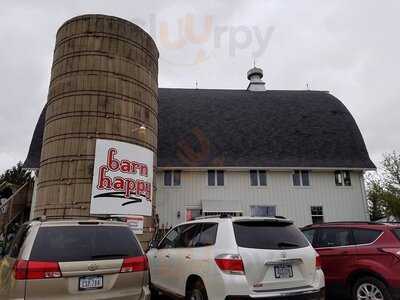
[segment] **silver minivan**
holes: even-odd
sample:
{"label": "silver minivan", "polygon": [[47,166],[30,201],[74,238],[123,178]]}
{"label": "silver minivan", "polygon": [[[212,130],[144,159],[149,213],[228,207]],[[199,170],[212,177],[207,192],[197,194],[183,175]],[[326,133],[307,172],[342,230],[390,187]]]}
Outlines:
{"label": "silver minivan", "polygon": [[57,221],[35,221],[22,225],[12,243],[7,246],[3,257],[0,262],[0,299],[20,299],[31,300],[60,299],[114,299],[147,300],[151,298],[148,283],[148,266],[147,259],[140,245],[131,229],[125,223],[110,221],[88,220],[59,220]]}

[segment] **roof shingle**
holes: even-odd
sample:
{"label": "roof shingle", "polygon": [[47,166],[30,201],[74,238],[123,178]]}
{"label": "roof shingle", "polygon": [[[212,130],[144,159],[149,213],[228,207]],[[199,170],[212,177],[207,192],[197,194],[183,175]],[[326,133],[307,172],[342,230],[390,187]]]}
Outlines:
{"label": "roof shingle", "polygon": [[[350,168],[371,169],[375,167],[369,156],[359,128],[350,113],[340,101],[329,93],[321,91],[283,91],[269,90],[265,92],[253,92],[245,90],[171,89],[159,88],[159,112],[158,167],[258,167],[319,168]],[[44,120],[43,111],[34,133],[28,156],[24,166],[28,168],[37,168],[40,163],[40,151],[43,132]]]}

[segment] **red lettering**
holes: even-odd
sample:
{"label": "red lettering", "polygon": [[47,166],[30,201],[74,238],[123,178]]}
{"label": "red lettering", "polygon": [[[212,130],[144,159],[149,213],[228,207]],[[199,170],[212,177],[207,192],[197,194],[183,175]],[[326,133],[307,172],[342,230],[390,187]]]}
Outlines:
{"label": "red lettering", "polygon": [[152,184],[148,182],[146,182],[146,184],[145,189],[146,193],[145,195],[147,200],[150,201],[152,192]]}
{"label": "red lettering", "polygon": [[111,148],[108,150],[107,159],[107,166],[111,171],[115,171],[119,170],[120,164],[120,163],[115,157],[116,154],[118,153],[116,149],[115,148]]}
{"label": "red lettering", "polygon": [[140,169],[140,175],[146,177],[148,176],[148,169],[147,165],[143,164],[141,164]]}
{"label": "red lettering", "polygon": [[121,160],[120,168],[121,172],[126,173],[130,173],[131,171],[131,165],[129,161],[127,160]]}
{"label": "red lettering", "polygon": [[136,183],[136,194],[141,196],[145,196],[145,185],[144,181],[140,180],[137,180]]}
{"label": "red lettering", "polygon": [[116,177],[114,180],[113,188],[116,190],[124,190],[125,186],[125,181],[124,179],[120,177]]}
{"label": "red lettering", "polygon": [[107,173],[108,169],[106,166],[102,166],[98,168],[100,169],[99,170],[98,183],[97,188],[100,189],[111,189],[112,185],[112,181],[110,177],[106,176],[106,171]]}
{"label": "red lettering", "polygon": [[126,179],[125,192],[125,198],[130,198],[131,194],[134,193],[135,189],[135,181],[131,179]]}

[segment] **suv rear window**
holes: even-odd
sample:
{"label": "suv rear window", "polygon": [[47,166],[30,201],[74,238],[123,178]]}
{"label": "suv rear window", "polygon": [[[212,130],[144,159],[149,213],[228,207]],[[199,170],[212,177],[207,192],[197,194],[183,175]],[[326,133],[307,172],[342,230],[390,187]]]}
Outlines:
{"label": "suv rear window", "polygon": [[31,260],[64,262],[112,259],[119,259],[125,257],[133,257],[143,255],[137,241],[132,232],[128,227],[118,226],[97,226],[86,225],[82,226],[66,226],[44,227],[40,228],[33,246],[30,258]]}
{"label": "suv rear window", "polygon": [[309,243],[305,237],[297,227],[291,223],[285,222],[257,221],[244,221],[242,222],[234,222],[233,226],[237,244],[239,247],[259,249],[288,249],[301,248],[309,246]]}

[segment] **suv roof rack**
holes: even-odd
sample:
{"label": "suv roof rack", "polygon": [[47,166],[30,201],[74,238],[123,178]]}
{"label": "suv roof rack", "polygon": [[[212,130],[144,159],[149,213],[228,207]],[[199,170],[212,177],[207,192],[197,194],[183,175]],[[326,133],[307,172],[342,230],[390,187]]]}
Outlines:
{"label": "suv roof rack", "polygon": [[360,224],[375,225],[379,225],[387,222],[381,222],[363,221],[333,221],[331,222],[327,222],[312,224],[307,225],[302,228],[304,228],[313,226],[318,225],[336,224]]}
{"label": "suv roof rack", "polygon": [[400,224],[400,221],[375,221],[375,224]]}
{"label": "suv roof rack", "polygon": [[217,214],[205,216],[200,216],[195,218],[194,220],[198,220],[214,218],[231,218],[232,216],[231,214],[223,213],[219,214]]}

